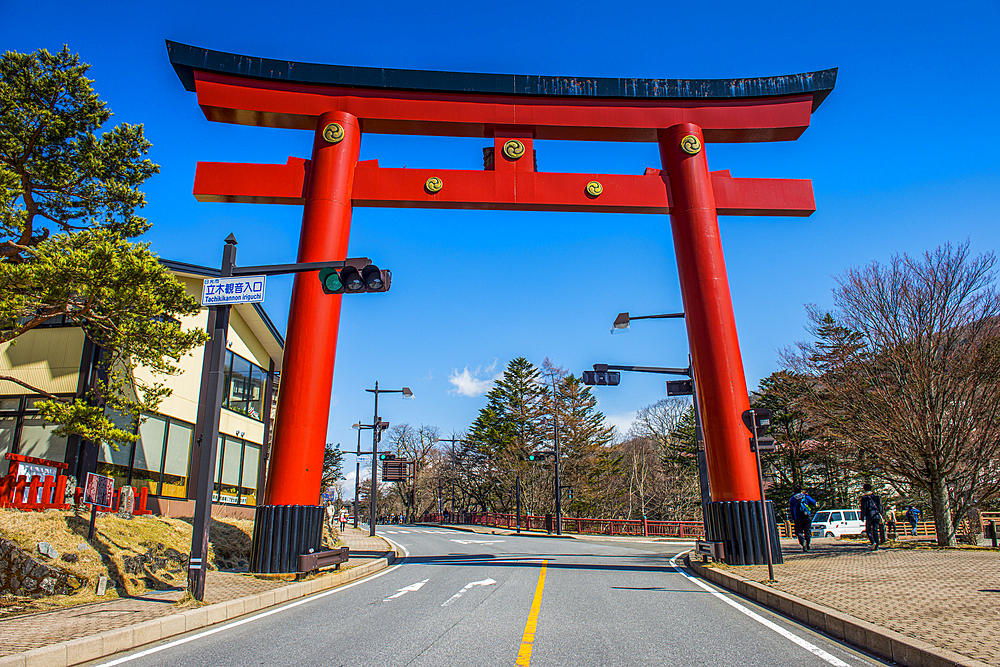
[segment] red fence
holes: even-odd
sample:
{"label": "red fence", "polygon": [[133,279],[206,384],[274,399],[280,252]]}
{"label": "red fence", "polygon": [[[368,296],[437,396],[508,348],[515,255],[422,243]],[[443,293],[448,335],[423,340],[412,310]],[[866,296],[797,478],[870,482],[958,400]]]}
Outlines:
{"label": "red fence", "polygon": [[[12,508],[27,511],[38,511],[48,509],[70,509],[72,505],[65,502],[68,477],[61,475],[55,477],[47,475],[44,479],[34,475],[30,480],[24,475],[7,475],[0,478],[0,508]],[[146,508],[149,488],[143,487],[137,497],[133,514],[138,515],[152,514]],[[115,491],[112,506],[108,508],[98,508],[98,512],[114,512],[118,510],[120,494],[120,489]],[[81,501],[83,490],[78,487],[73,491],[74,504],[82,505]],[[83,506],[89,509],[89,504]]]}
{"label": "red fence", "polygon": [[[701,522],[693,521],[668,521],[613,519],[598,519],[563,517],[561,530],[565,533],[650,536],[689,538],[703,537],[704,529]],[[459,523],[503,528],[513,530],[517,528],[517,518],[515,514],[489,513],[467,513],[454,516]],[[526,515],[521,517],[521,528],[527,530],[554,530],[554,517]],[[444,518],[439,514],[429,514],[424,516],[424,522],[441,522]]]}

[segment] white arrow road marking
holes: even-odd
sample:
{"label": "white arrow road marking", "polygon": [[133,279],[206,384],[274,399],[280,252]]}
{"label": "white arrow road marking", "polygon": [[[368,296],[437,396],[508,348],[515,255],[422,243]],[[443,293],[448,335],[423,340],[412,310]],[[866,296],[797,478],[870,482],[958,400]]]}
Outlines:
{"label": "white arrow road marking", "polygon": [[466,545],[473,544],[495,544],[504,542],[504,540],[475,540],[455,539],[450,540],[460,544]]}
{"label": "white arrow road marking", "polygon": [[384,602],[393,599],[400,597],[408,592],[414,592],[418,591],[421,587],[429,581],[429,579],[426,579],[420,582],[417,582],[401,589],[400,589],[394,594],[383,600]]}
{"label": "white arrow road marking", "polygon": [[444,606],[449,606],[466,592],[475,586],[488,586],[498,583],[490,577],[481,581],[471,582],[441,605]]}

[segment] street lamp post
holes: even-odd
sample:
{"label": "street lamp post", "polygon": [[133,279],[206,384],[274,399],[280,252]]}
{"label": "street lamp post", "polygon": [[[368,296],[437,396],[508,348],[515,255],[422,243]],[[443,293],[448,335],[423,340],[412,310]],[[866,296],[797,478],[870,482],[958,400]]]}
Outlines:
{"label": "street lamp post", "polygon": [[383,393],[401,393],[404,398],[413,398],[413,392],[407,387],[397,390],[390,390],[380,389],[376,380],[374,389],[364,390],[374,394],[374,406],[372,460],[370,515],[370,536],[375,537],[377,486],[377,460],[378,455],[377,448],[381,437],[382,423],[378,415],[378,394]]}
{"label": "street lamp post", "polygon": [[[689,354],[689,375],[692,385],[693,408],[695,423],[695,434],[701,501],[703,516],[703,525],[707,540],[708,532],[708,506],[711,501],[708,479],[707,458],[698,400],[697,384],[694,378],[692,361]],[[684,318],[684,312],[641,316],[630,316],[629,312],[620,313],[616,318],[611,329],[611,334],[628,333],[631,320],[650,319],[675,319]]]}
{"label": "street lamp post", "polygon": [[[356,530],[358,528],[360,508],[359,503],[360,481],[360,456],[363,454],[361,450],[361,431],[365,429],[373,429],[374,425],[364,425],[360,421],[352,425],[352,428],[358,430],[358,439],[357,448],[355,453],[356,457],[356,468],[355,489],[353,526]],[[374,459],[372,463],[374,469],[375,464]]]}
{"label": "street lamp post", "polygon": [[651,319],[666,319],[683,318],[685,313],[677,313],[661,314],[642,316],[630,316],[628,312],[618,314],[614,322],[611,331],[612,334],[628,332],[630,320]]}

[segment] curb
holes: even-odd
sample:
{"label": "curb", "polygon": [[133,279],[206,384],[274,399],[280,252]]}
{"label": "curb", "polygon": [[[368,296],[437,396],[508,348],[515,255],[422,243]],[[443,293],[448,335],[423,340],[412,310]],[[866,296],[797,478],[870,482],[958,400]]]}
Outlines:
{"label": "curb", "polygon": [[341,586],[391,566],[398,556],[391,544],[388,556],[341,572],[331,572],[311,579],[261,593],[217,603],[86,637],[65,641],[0,658],[0,667],[67,667],[107,657],[145,645],[233,619],[302,597]]}
{"label": "curb", "polygon": [[720,569],[705,567],[686,554],[684,558],[686,566],[699,576],[719,586],[834,638],[845,642],[883,659],[908,667],[990,667],[987,664],[946,649],[939,648],[889,629],[883,628],[814,602],[809,601]]}

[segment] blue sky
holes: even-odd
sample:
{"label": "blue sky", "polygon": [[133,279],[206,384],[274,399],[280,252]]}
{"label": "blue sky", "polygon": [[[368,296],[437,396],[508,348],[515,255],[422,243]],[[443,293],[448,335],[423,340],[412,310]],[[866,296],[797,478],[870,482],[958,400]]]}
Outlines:
{"label": "blue sky", "polygon": [[[684,78],[757,77],[840,67],[837,87],[812,118],[811,126],[797,142],[706,146],[710,169],[730,169],[734,177],[810,178],[819,210],[809,218],[719,218],[748,386],[777,369],[777,351],[806,337],[804,303],[830,306],[833,277],[849,267],[968,239],[975,253],[994,251],[1000,234],[997,210],[1000,93],[998,87],[1000,5],[995,2],[813,3],[475,3],[51,2],[17,3],[0,0],[0,47],[24,52],[67,45],[89,63],[96,88],[115,113],[112,122],[144,123],[161,173],[146,183],[151,246],[163,257],[217,267],[225,235],[237,235],[240,265],[294,262],[301,216],[300,207],[197,203],[191,194],[196,161],[284,163],[288,156],[309,157],[311,133],[209,123],[169,66],[163,39],[230,52],[299,61],[397,68],[581,76]],[[577,374],[595,363],[685,366],[688,348],[682,322],[636,322],[627,336],[608,335],[616,313],[651,314],[682,309],[668,219],[664,216],[361,209],[354,211],[350,254],[369,256],[394,273],[390,293],[344,297],[328,439],[350,449],[358,439],[350,424],[372,418],[371,386],[412,387],[417,400],[383,397],[381,414],[390,423],[434,424],[447,433],[464,430],[485,403],[481,392],[512,358],[523,355],[539,366],[546,356]],[[366,135],[360,156],[390,166],[480,169],[484,140]],[[655,144],[536,142],[539,170],[636,174],[660,164]],[[634,410],[664,397],[663,376],[627,374],[618,388],[598,388],[600,407],[612,423],[626,427]],[[266,308],[282,332],[285,328],[291,279],[269,280]]]}

